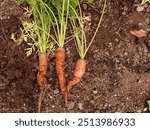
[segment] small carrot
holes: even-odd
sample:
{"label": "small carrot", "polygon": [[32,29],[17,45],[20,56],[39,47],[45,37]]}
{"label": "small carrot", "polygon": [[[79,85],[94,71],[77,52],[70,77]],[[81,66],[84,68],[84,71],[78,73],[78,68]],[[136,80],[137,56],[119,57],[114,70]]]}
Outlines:
{"label": "small carrot", "polygon": [[65,57],[66,53],[65,55],[65,49],[63,48],[57,48],[55,55],[56,57],[56,71],[58,76],[60,88],[63,96],[65,100],[65,103],[67,101],[67,97],[66,84],[65,70],[64,67]]}
{"label": "small carrot", "polygon": [[86,62],[85,57],[89,49],[92,44],[95,37],[101,24],[105,10],[106,6],[106,1],[108,0],[104,0],[104,4],[100,18],[96,29],[93,35],[91,40],[90,41],[88,45],[87,41],[85,27],[83,20],[84,19],[81,7],[80,8],[80,4],[79,0],[77,0],[79,7],[79,13],[71,6],[70,6],[75,15],[77,19],[78,20],[73,19],[69,20],[71,21],[71,26],[72,24],[73,31],[75,38],[75,43],[77,51],[80,57],[80,59],[78,59],[76,64],[75,69],[74,71],[72,80],[68,82],[67,89],[68,93],[69,91],[73,86],[74,85],[78,83],[79,83],[79,82],[83,76],[85,72],[86,66]]}
{"label": "small carrot", "polygon": [[67,86],[67,90],[69,91],[73,86],[74,85],[78,83],[78,81],[79,83],[84,74],[86,69],[86,61],[83,59],[78,59],[76,64],[75,69],[74,71],[72,80],[70,80]]}
{"label": "small carrot", "polygon": [[47,87],[47,82],[46,77],[48,62],[48,58],[46,53],[41,53],[39,56],[39,68],[37,76],[37,81],[41,89],[40,95],[39,98],[38,112],[40,112],[41,104],[42,101],[45,95],[45,94]]}

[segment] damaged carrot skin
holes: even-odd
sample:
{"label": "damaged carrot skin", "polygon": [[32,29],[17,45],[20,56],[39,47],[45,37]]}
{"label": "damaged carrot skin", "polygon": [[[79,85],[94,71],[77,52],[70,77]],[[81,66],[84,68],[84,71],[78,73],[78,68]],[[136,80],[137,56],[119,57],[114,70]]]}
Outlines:
{"label": "damaged carrot skin", "polygon": [[70,80],[67,86],[67,90],[69,93],[70,89],[72,89],[72,87],[78,83],[79,83],[83,76],[85,72],[86,68],[86,61],[83,59],[78,59],[76,64],[75,69],[74,71],[72,80]]}
{"label": "damaged carrot skin", "polygon": [[37,81],[40,87],[42,88],[45,87],[43,88],[47,87],[47,82],[46,78],[47,70],[48,62],[48,58],[46,53],[41,53],[39,56],[39,68],[37,76]]}
{"label": "damaged carrot skin", "polygon": [[38,104],[38,113],[40,113],[41,108],[41,104],[45,95],[45,93],[47,89],[47,81],[46,77],[48,64],[48,58],[46,53],[41,53],[39,56],[39,68],[37,76],[37,81],[40,87],[41,91],[40,92]]}
{"label": "damaged carrot skin", "polygon": [[66,82],[65,71],[64,66],[66,54],[65,53],[65,49],[63,48],[57,48],[55,55],[56,57],[56,71],[58,76],[59,82],[60,87],[62,95],[63,95],[65,102],[66,104],[67,100],[67,97],[68,95],[66,87]]}

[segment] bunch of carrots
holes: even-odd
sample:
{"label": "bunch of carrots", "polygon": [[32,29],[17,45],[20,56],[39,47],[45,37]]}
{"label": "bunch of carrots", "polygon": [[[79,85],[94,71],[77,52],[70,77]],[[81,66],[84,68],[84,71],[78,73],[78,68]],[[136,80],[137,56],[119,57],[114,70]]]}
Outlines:
{"label": "bunch of carrots", "polygon": [[[62,61],[62,59],[57,59],[57,50],[56,53],[56,69],[59,79],[60,79],[60,77],[64,77],[65,78],[61,78],[62,80],[59,80],[60,87],[64,87],[60,89],[63,90],[63,91],[65,103],[67,103],[68,95],[71,88],[78,83],[79,83],[85,73],[86,69],[86,62],[85,57],[89,49],[92,44],[98,30],[101,24],[103,17],[106,6],[106,0],[104,0],[104,4],[101,16],[100,17],[97,27],[93,36],[91,40],[88,45],[85,33],[84,23],[84,19],[80,5],[79,1],[77,0],[79,7],[79,12],[77,12],[70,4],[70,8],[74,14],[74,17],[75,15],[76,19],[70,17],[70,20],[74,34],[73,34],[75,39],[75,43],[77,51],[80,57],[77,61],[75,67],[72,79],[71,79],[65,87],[66,80],[64,71],[64,67],[65,53],[58,57],[63,57],[63,62],[62,64],[63,66],[62,70],[59,70],[57,63],[59,63],[59,60]],[[64,73],[59,73],[59,71],[62,72]],[[63,84],[63,86],[60,85]],[[65,95],[64,93],[65,91]]]}
{"label": "bunch of carrots", "polygon": [[[48,5],[51,3],[45,3],[44,0],[39,0],[37,1],[33,0],[29,0],[28,3],[30,8],[29,12],[33,12],[34,22],[32,23],[33,27],[28,30],[27,30],[26,26],[23,26],[22,33],[19,40],[16,40],[12,34],[12,39],[16,42],[20,41],[19,42],[21,43],[23,41],[28,42],[27,38],[32,40],[32,43],[28,44],[30,47],[25,50],[27,50],[27,54],[29,55],[34,51],[36,46],[38,53],[39,51],[39,67],[37,75],[37,81],[41,89],[41,92],[39,97],[38,112],[40,112],[41,104],[45,94],[47,87],[47,81],[46,77],[48,65],[48,55],[49,53],[52,49],[54,43],[57,44],[58,48],[57,48],[55,53],[56,63],[56,70],[58,77],[60,87],[65,103],[67,103],[69,92],[72,87],[76,84],[79,83],[83,76],[86,70],[86,62],[85,57],[89,49],[100,26],[104,13],[104,12],[106,5],[106,0],[104,0],[104,4],[101,16],[98,25],[94,34],[88,45],[87,41],[84,26],[84,19],[82,11],[80,5],[79,0],[75,0],[79,11],[76,10],[73,4],[73,0],[64,0],[59,3],[56,3],[59,1],[53,0],[52,0],[53,8],[52,7]],[[72,78],[73,79],[68,82],[66,82],[65,71],[64,67],[66,54],[64,46],[67,41],[66,34],[67,29],[68,21],[71,23],[73,32],[73,36],[72,36],[68,38],[74,39],[76,47],[78,53],[80,58],[77,61]],[[54,31],[54,36],[50,35],[50,30],[53,29]]]}

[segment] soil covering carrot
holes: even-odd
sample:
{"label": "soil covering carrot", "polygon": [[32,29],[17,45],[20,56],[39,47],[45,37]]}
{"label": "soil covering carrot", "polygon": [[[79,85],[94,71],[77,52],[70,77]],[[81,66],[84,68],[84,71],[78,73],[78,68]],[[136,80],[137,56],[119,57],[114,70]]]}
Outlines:
{"label": "soil covering carrot", "polygon": [[72,80],[70,81],[69,82],[67,86],[67,90],[69,91],[73,86],[74,85],[78,83],[80,81],[84,74],[86,69],[86,61],[82,59],[78,59],[76,64],[73,76]]}
{"label": "soil covering carrot", "polygon": [[65,49],[63,48],[57,48],[55,56],[56,56],[56,69],[59,81],[60,88],[63,96],[65,100],[65,103],[67,101],[67,97],[66,84],[65,70],[64,67],[65,57],[66,53],[65,55]]}
{"label": "soil covering carrot", "polygon": [[41,89],[40,95],[39,98],[38,112],[40,112],[41,104],[45,94],[47,87],[46,73],[47,73],[48,60],[47,55],[46,53],[41,53],[39,56],[39,70],[37,76],[37,81]]}

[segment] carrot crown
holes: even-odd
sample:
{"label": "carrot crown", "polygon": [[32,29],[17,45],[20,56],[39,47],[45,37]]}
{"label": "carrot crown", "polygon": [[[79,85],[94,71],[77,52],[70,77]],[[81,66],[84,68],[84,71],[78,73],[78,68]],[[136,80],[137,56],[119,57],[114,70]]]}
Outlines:
{"label": "carrot crown", "polygon": [[[52,13],[51,14],[52,19],[50,19],[52,23],[53,28],[55,35],[56,38],[52,37],[54,38],[52,38],[57,45],[62,48],[64,46],[65,42],[66,33],[68,20],[69,8],[69,6],[70,0],[63,0],[63,2],[57,1],[52,1],[53,5],[54,7],[55,5],[55,11],[57,11],[57,13],[55,12],[51,9],[48,10]],[[57,16],[58,14],[58,18]]]}

